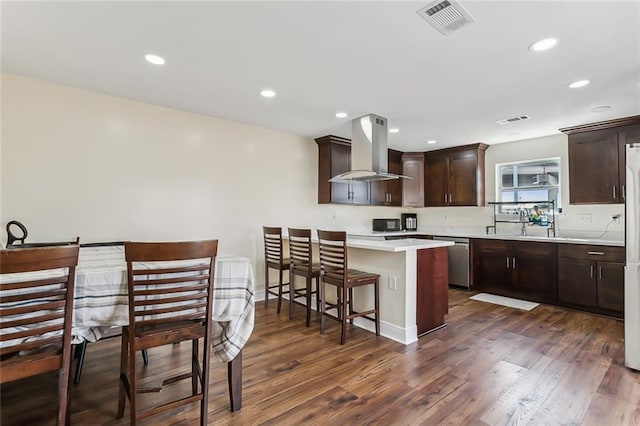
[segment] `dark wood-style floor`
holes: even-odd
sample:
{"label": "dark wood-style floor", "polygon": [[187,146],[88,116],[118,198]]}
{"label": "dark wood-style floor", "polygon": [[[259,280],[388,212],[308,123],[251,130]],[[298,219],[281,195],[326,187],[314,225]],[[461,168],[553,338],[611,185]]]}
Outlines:
{"label": "dark wood-style floor", "polygon": [[[256,326],[251,339],[244,351],[244,406],[240,412],[230,413],[226,382],[226,367],[221,364],[214,365],[210,387],[209,420],[211,424],[251,425],[256,424],[292,425],[296,424],[425,424],[429,425],[452,424],[495,425],[518,424],[547,425],[631,425],[640,423],[640,375],[623,367],[623,325],[620,321],[543,305],[529,312],[468,300],[473,293],[451,289],[448,327],[421,338],[414,344],[405,346],[356,328],[350,328],[345,346],[338,345],[338,324],[329,320],[327,334],[320,336],[317,316],[309,329],[305,327],[303,309],[296,305],[296,318],[289,322],[286,302],[280,315],[276,314],[274,302],[266,310],[261,303],[256,303]],[[128,425],[127,418],[116,422],[119,357],[119,341],[116,337],[89,345],[81,384],[74,388],[72,399],[73,424]],[[56,376],[43,376],[1,386],[1,423],[5,426],[15,424],[53,424],[56,410]],[[176,365],[176,360],[189,356],[190,344],[151,350],[146,375],[150,381],[167,375]],[[151,420],[148,424],[195,424],[199,410],[194,407]]]}

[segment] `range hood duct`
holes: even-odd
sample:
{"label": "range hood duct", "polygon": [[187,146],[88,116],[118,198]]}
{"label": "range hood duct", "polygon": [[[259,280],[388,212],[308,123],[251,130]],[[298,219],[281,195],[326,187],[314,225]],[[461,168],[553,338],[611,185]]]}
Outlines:
{"label": "range hood duct", "polygon": [[387,119],[375,114],[369,114],[352,120],[351,157],[351,171],[346,172],[333,177],[328,182],[368,181],[389,180],[402,178],[411,179],[412,177],[388,173],[388,166]]}

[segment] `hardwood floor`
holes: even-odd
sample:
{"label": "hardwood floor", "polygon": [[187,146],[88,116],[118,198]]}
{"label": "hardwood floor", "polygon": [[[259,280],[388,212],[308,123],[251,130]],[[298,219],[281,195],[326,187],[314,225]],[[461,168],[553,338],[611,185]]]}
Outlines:
{"label": "hardwood floor", "polygon": [[[345,346],[339,346],[339,325],[328,320],[326,335],[319,335],[319,319],[313,316],[311,328],[305,328],[303,310],[297,306],[294,320],[288,320],[288,308],[276,315],[274,301],[267,309],[257,302],[255,331],[244,351],[243,409],[236,413],[230,413],[226,380],[226,365],[213,365],[210,389],[209,422],[216,425],[371,424],[574,425],[640,425],[640,380],[638,374],[623,366],[623,323],[612,319],[542,305],[529,312],[469,300],[470,292],[450,290],[450,310],[447,327],[424,337],[414,344],[405,346],[357,328],[349,328]],[[77,424],[125,425],[128,419],[116,420],[120,340],[116,338],[89,344],[81,383],[72,392],[72,423]],[[53,374],[1,386],[1,425],[55,424],[57,380]],[[190,344],[151,350],[145,380],[149,381],[170,375],[178,359],[188,357]],[[147,424],[197,424],[198,409],[196,404],[153,419]],[[189,384],[186,380],[182,389],[188,392]]]}

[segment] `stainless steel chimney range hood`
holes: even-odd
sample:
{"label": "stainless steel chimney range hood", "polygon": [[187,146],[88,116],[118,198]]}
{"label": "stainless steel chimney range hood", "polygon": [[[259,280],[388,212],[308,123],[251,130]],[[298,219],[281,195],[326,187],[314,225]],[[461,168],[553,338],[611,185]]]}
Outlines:
{"label": "stainless steel chimney range hood", "polygon": [[352,120],[351,159],[351,171],[346,172],[332,177],[328,182],[371,181],[388,180],[404,178],[409,179],[413,177],[388,173],[388,166],[387,119],[375,114],[369,114]]}

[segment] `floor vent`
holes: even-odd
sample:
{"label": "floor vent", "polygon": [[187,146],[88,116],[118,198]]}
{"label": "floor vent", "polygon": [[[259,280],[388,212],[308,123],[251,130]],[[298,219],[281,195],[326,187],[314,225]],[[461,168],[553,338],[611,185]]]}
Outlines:
{"label": "floor vent", "polygon": [[497,120],[496,122],[501,125],[504,125],[513,123],[530,119],[531,117],[528,115],[520,115],[522,116],[518,116],[505,119]]}
{"label": "floor vent", "polygon": [[438,0],[417,11],[417,13],[443,35],[446,35],[459,29],[475,21],[473,17],[455,0]]}

